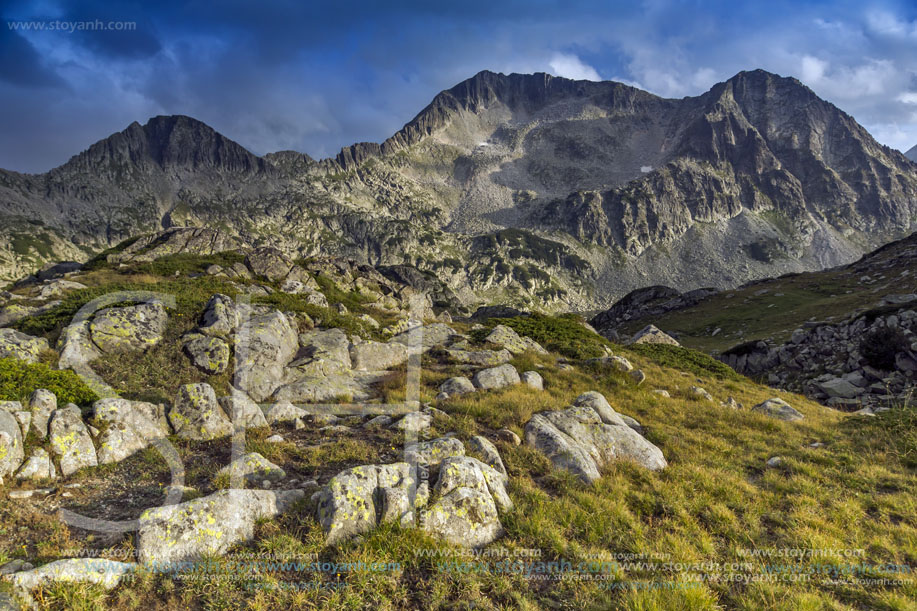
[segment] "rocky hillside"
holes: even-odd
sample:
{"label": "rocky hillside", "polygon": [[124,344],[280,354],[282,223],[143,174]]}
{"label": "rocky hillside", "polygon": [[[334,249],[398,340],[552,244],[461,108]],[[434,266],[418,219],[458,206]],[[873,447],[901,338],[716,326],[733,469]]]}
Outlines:
{"label": "rocky hillside", "polygon": [[711,289],[683,293],[666,286],[647,287],[633,292],[589,321],[604,335],[621,341],[651,323],[687,346],[712,352],[739,372],[849,410],[866,406],[913,402],[917,379],[917,238],[916,234],[889,244],[848,265],[819,272],[796,274],[755,282],[725,292]]}
{"label": "rocky hillside", "polygon": [[276,247],[291,257],[342,256],[373,265],[408,265],[439,276],[466,305],[485,300],[560,310],[606,307],[630,290],[652,284],[678,285],[682,291],[705,286],[729,287],[757,278],[841,264],[912,230],[917,216],[917,166],[898,152],[878,144],[854,119],[820,98],[796,80],[758,71],[741,73],[698,97],[667,100],[619,83],[576,81],[544,75],[482,73],[440,94],[398,133],[381,144],[361,143],[345,148],[336,158],[317,161],[290,150],[259,157],[189,117],[157,117],[100,141],[62,166],[40,176],[0,172],[0,268],[8,280],[36,271],[45,260],[84,260],[123,241],[177,226],[219,229],[248,245]]}
{"label": "rocky hillside", "polygon": [[917,594],[906,569],[917,562],[911,541],[917,531],[914,410],[880,408],[873,414],[849,415],[753,382],[704,354],[664,343],[658,333],[631,347],[612,344],[575,316],[522,315],[458,320],[458,311],[442,305],[443,288],[402,268],[379,269],[354,261],[323,258],[291,260],[274,248],[248,248],[212,230],[177,229],[155,238],[139,240],[86,265],[60,264],[0,295],[0,607],[7,609],[344,608],[589,608],[676,609],[769,608],[776,599],[791,607],[907,608]]}

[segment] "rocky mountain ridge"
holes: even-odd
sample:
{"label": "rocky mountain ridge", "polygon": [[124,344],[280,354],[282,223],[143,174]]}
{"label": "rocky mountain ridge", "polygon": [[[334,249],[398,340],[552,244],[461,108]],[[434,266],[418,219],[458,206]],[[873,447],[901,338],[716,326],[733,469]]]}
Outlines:
{"label": "rocky mountain ridge", "polygon": [[733,286],[755,278],[840,264],[911,230],[917,218],[917,167],[900,153],[876,143],[855,121],[796,81],[760,71],[743,72],[698,97],[670,101],[619,83],[576,81],[544,75],[503,75],[485,71],[439,95],[400,131],[381,144],[354,144],[334,158],[317,161],[291,150],[259,157],[189,117],[157,117],[99,142],[60,167],[39,176],[0,171],[0,213],[6,229],[0,237],[0,269],[7,280],[35,271],[47,260],[83,260],[126,239],[177,227],[212,227],[251,245],[276,247],[291,257],[344,256],[375,265],[408,265],[439,276],[467,305],[487,301],[557,310],[606,308],[628,290],[656,283],[675,285],[684,291],[705,286]]}

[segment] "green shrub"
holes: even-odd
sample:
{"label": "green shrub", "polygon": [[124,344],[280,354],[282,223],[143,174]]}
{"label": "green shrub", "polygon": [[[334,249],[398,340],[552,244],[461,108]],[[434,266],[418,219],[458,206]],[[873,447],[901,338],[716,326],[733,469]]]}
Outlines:
{"label": "green shrub", "polygon": [[44,364],[30,364],[20,360],[11,358],[2,358],[0,362],[0,400],[15,401],[27,401],[34,390],[41,388],[49,390],[55,394],[60,404],[73,403],[80,405],[85,405],[98,400],[98,396],[86,385],[78,375],[71,371],[56,370]]}
{"label": "green shrub", "polygon": [[585,327],[581,318],[574,315],[551,316],[535,313],[530,315],[510,318],[492,318],[483,323],[487,330],[476,333],[474,337],[479,341],[496,325],[501,324],[511,328],[521,335],[530,337],[546,348],[568,357],[576,359],[595,358],[605,354],[605,347],[612,345],[606,339]]}
{"label": "green shrub", "polygon": [[878,369],[887,371],[894,370],[896,365],[896,354],[909,349],[909,342],[906,336],[899,328],[882,327],[864,335],[860,343],[860,352],[871,366]]}
{"label": "green shrub", "polygon": [[701,352],[678,346],[663,344],[635,344],[627,347],[630,351],[650,359],[661,366],[689,372],[699,375],[712,375],[722,379],[737,380],[743,379],[741,375],[725,364]]}

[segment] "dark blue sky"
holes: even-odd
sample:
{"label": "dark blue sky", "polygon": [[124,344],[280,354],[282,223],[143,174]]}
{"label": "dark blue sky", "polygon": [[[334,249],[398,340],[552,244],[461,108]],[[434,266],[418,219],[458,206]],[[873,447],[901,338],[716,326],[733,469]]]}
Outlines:
{"label": "dark blue sky", "polygon": [[[694,96],[743,69],[762,68],[799,79],[855,117],[883,143],[905,150],[917,143],[917,3],[910,1],[853,2],[649,0],[644,2],[510,1],[327,2],[250,0],[222,2],[64,2],[39,0],[0,3],[0,167],[38,173],[60,164],[95,141],[156,114],[186,114],[199,118],[256,153],[295,148],[318,158],[335,154],[345,144],[386,138],[414,116],[436,93],[484,69],[505,72],[546,72],[573,78],[621,80],[667,97]],[[135,26],[112,24],[108,31],[68,31],[98,20],[107,28],[110,22],[133,22]]]}

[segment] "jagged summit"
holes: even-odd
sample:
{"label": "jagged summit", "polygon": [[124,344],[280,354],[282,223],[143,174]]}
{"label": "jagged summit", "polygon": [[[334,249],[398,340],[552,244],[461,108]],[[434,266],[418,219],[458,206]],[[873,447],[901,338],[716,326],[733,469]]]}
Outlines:
{"label": "jagged summit", "polygon": [[695,97],[666,99],[621,83],[578,81],[542,74],[502,74],[484,71],[436,95],[424,109],[384,143],[354,143],[333,159],[315,160],[299,152],[283,151],[259,157],[200,122],[184,116],[156,117],[98,142],[59,168],[38,176],[0,172],[0,214],[7,232],[0,234],[0,271],[12,279],[55,257],[81,260],[126,238],[174,227],[218,227],[249,243],[268,243],[295,257],[339,255],[382,266],[408,265],[441,278],[468,303],[483,297],[517,306],[588,310],[606,307],[631,290],[658,283],[685,291],[708,286],[730,287],[758,278],[843,264],[882,244],[914,230],[917,217],[917,170],[904,155],[876,142],[855,120],[795,79],[757,70],[742,72]]}
{"label": "jagged summit", "polygon": [[97,172],[103,169],[118,169],[126,165],[141,166],[154,165],[163,170],[178,168],[189,170],[219,170],[242,173],[259,173],[267,171],[271,167],[260,158],[199,120],[184,115],[155,116],[142,125],[135,121],[124,130],[93,144],[86,150],[51,172]]}

